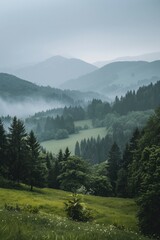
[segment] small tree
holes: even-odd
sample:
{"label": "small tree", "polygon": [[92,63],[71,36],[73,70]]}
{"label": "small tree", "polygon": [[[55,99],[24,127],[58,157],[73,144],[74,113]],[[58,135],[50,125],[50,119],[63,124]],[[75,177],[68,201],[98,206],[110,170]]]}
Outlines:
{"label": "small tree", "polygon": [[67,214],[67,216],[73,220],[78,221],[86,222],[92,219],[91,212],[89,209],[85,208],[84,204],[81,202],[81,198],[76,194],[73,194],[71,199],[66,202],[65,205],[65,210]]}

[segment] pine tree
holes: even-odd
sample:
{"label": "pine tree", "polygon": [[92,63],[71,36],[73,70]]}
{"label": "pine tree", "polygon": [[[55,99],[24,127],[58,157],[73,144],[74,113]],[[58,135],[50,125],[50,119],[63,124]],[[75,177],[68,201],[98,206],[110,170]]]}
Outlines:
{"label": "pine tree", "polygon": [[67,161],[67,160],[69,157],[71,153],[72,152],[70,152],[68,147],[66,147],[63,157],[63,160],[66,161]]}
{"label": "pine tree", "polygon": [[49,178],[48,186],[51,188],[59,189],[60,185],[59,180],[58,178],[62,171],[63,155],[63,153],[61,149],[60,148],[57,158],[55,160],[53,165],[49,171],[49,174],[48,178]]}
{"label": "pine tree", "polygon": [[0,118],[0,175],[5,176],[6,176],[7,170],[7,156],[6,158],[7,152],[7,139],[4,127],[2,122]]}
{"label": "pine tree", "polygon": [[10,127],[9,129],[9,133],[8,137],[9,145],[8,150],[9,148],[9,177],[13,180],[19,182],[24,179],[25,175],[25,171],[27,154],[27,145],[26,136],[27,136],[23,122],[15,117],[14,117]]}
{"label": "pine tree", "polygon": [[117,144],[116,145],[115,141],[111,148],[109,153],[108,164],[108,170],[109,176],[113,190],[114,194],[116,194],[116,183],[118,176],[118,172],[120,168],[121,162],[121,155],[120,150]]}
{"label": "pine tree", "polygon": [[75,154],[76,156],[80,156],[80,149],[79,142],[77,140],[75,147]]}
{"label": "pine tree", "polygon": [[33,190],[33,186],[37,186],[39,185],[39,181],[42,181],[43,177],[43,169],[42,164],[39,157],[40,151],[40,146],[35,136],[33,131],[31,131],[28,137],[27,144],[28,142],[29,154],[27,164],[28,165],[28,169],[27,180],[30,185],[31,188],[31,192]]}

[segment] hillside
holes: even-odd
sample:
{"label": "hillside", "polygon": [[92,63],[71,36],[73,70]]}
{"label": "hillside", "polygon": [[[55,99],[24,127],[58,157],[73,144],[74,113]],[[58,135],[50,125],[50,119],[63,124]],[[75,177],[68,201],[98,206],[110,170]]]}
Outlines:
{"label": "hillside", "polygon": [[[69,220],[65,217],[64,204],[70,197],[70,193],[58,190],[44,189],[36,189],[34,193],[26,190],[17,190],[1,189],[0,194],[0,219],[3,219],[0,223],[0,238],[4,240],[21,239],[23,240],[30,239],[66,240],[71,240],[75,239],[80,240],[87,240],[91,239],[96,240],[103,240],[108,239],[112,240],[121,239],[131,240],[130,239],[136,240],[140,239],[145,240],[150,240],[133,231],[137,231],[136,209],[137,210],[134,200],[130,199],[110,198],[106,198],[83,195],[83,202],[92,210],[94,217],[94,221],[90,223],[80,223]],[[4,209],[5,203],[7,210]],[[9,210],[10,206],[14,207]],[[13,210],[17,207],[17,211]]]}
{"label": "hillside", "polygon": [[77,59],[70,59],[59,56],[54,56],[44,61],[32,66],[20,69],[14,72],[15,75],[22,78],[30,81],[44,86],[59,87],[60,85],[61,84],[70,79],[77,78],[81,76],[91,72],[97,69],[95,66],[81,60]]}
{"label": "hillside", "polygon": [[35,112],[44,111],[48,109],[51,109],[59,107],[63,107],[66,105],[71,105],[77,101],[87,101],[95,97],[100,97],[100,95],[92,92],[86,93],[82,93],[78,91],[64,91],[59,89],[48,87],[39,86],[30,82],[16,77],[16,76],[4,73],[0,73],[0,102],[1,104],[0,115],[14,115],[23,116],[25,112],[25,116],[32,114],[35,114]]}
{"label": "hillside", "polygon": [[96,91],[102,94],[106,94],[109,97],[113,99],[116,95],[120,96],[127,92],[127,91],[132,89],[136,89],[141,86],[147,84],[151,82],[155,82],[160,79],[160,61],[155,61],[150,63],[143,61],[134,62],[119,62],[111,63],[91,73],[76,79],[68,81],[61,86],[64,88],[75,89],[85,91]]}

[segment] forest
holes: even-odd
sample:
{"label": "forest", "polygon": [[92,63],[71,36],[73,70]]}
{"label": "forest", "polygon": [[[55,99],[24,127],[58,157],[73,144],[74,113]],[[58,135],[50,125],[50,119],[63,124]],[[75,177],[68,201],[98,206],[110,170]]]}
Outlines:
{"label": "forest", "polygon": [[58,155],[55,156],[41,148],[35,136],[33,130],[27,135],[23,122],[15,117],[14,117],[7,134],[1,120],[0,124],[0,186],[3,187],[15,187],[22,183],[30,185],[30,190],[33,191],[34,187],[46,187],[86,194],[109,197],[110,196],[127,198],[136,198],[139,208],[138,212],[139,226],[140,230],[145,234],[151,236],[160,236],[159,226],[160,222],[158,217],[160,213],[159,198],[160,181],[159,177],[160,165],[160,138],[159,134],[160,130],[160,108],[156,108],[155,112],[149,119],[146,124],[141,130],[135,129],[132,136],[126,145],[122,153],[116,142],[111,143],[109,138],[110,149],[107,158],[101,163],[97,164],[89,162],[78,156],[78,149],[75,156],[71,156],[70,152],[67,147],[64,153],[60,150]]}

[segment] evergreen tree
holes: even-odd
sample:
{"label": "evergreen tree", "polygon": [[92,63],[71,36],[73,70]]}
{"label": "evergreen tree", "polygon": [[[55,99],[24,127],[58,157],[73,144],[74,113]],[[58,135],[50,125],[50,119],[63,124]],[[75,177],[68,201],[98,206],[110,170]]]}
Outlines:
{"label": "evergreen tree", "polygon": [[13,180],[18,182],[18,183],[22,180],[24,180],[25,176],[26,163],[27,155],[27,141],[26,136],[27,136],[23,122],[15,117],[14,117],[10,128],[9,129],[9,133],[8,137],[9,147],[8,146],[9,152],[9,177]]}
{"label": "evergreen tree", "polygon": [[75,155],[80,157],[80,149],[79,142],[77,140],[75,147]]}
{"label": "evergreen tree", "polygon": [[66,161],[67,161],[67,160],[69,157],[71,153],[72,152],[70,152],[68,147],[66,147],[63,157],[63,160]]}
{"label": "evergreen tree", "polygon": [[121,162],[121,155],[120,150],[117,144],[116,145],[115,141],[111,148],[109,153],[108,164],[108,170],[109,176],[113,190],[113,193],[116,194],[116,183],[118,176],[118,172],[120,168]]}
{"label": "evergreen tree", "polygon": [[116,187],[116,195],[119,197],[126,197],[128,196],[127,181],[127,171],[123,168],[121,168],[118,172],[117,176]]}
{"label": "evergreen tree", "polygon": [[28,143],[29,154],[27,164],[28,166],[27,181],[29,184],[31,188],[31,192],[33,190],[33,186],[38,186],[42,185],[39,183],[41,182],[45,179],[43,179],[44,173],[44,169],[42,165],[41,160],[39,157],[40,151],[40,146],[35,136],[33,131],[31,131],[28,137],[27,143]]}
{"label": "evergreen tree", "polygon": [[5,177],[7,173],[7,139],[4,127],[2,122],[0,118],[0,175],[1,175]]}
{"label": "evergreen tree", "polygon": [[58,178],[59,176],[62,172],[63,157],[63,153],[61,149],[60,148],[58,155],[53,164],[53,165],[49,171],[49,179],[48,186],[51,188],[59,189],[60,187],[60,183]]}

